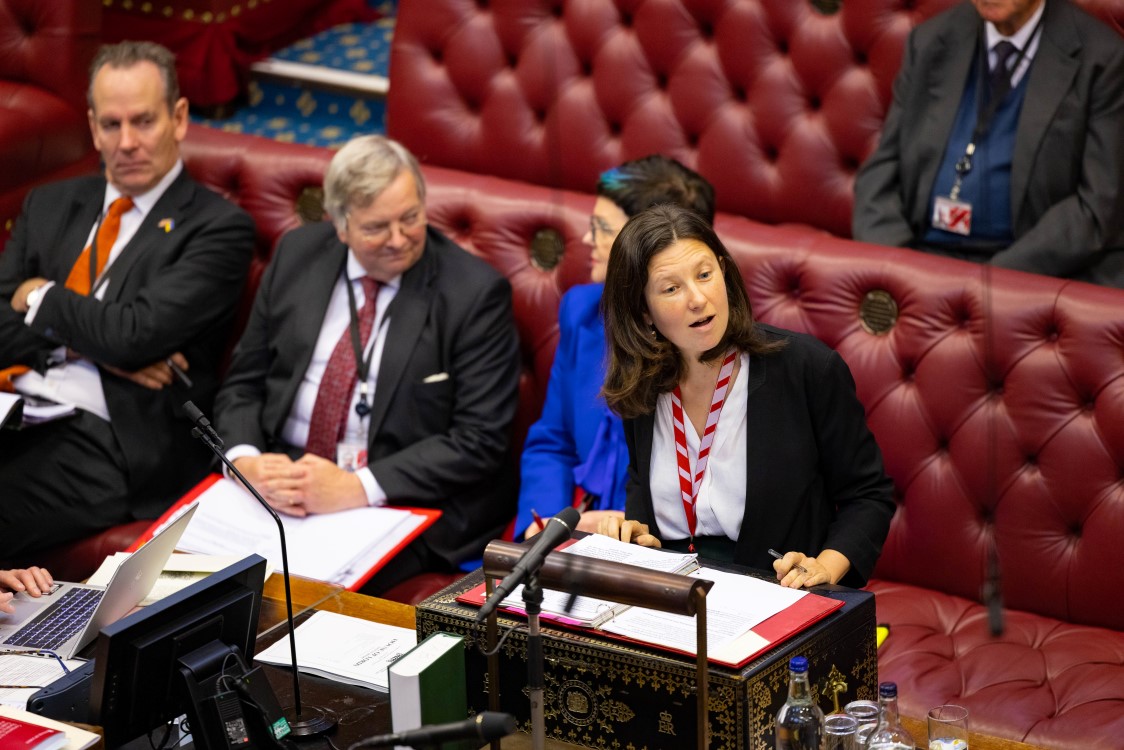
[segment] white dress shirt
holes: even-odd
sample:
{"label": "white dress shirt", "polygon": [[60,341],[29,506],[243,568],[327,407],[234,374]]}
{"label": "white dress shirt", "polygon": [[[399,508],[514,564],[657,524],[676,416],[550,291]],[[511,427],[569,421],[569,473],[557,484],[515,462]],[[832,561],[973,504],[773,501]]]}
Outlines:
{"label": "white dress shirt", "polygon": [[[745,507],[747,480],[747,376],[749,365],[749,354],[740,355],[740,369],[727,395],[716,429],[707,468],[699,489],[696,506],[697,523],[696,536],[724,536],[735,541],[739,538]],[[680,490],[677,455],[674,434],[671,393],[659,395],[655,412],[649,482],[656,521],[664,539],[682,539],[690,536]],[[685,428],[692,477],[695,473],[700,437],[687,418]]]}

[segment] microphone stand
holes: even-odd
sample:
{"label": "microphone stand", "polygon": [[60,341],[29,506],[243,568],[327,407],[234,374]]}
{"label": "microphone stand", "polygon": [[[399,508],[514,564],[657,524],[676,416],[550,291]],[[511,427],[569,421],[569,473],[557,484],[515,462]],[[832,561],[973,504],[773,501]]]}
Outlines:
{"label": "microphone stand", "polygon": [[544,663],[543,640],[540,628],[540,617],[543,594],[536,567],[528,576],[523,587],[522,595],[528,620],[527,654],[528,666],[528,686],[532,723],[532,750],[544,750],[545,740],[545,721],[543,697],[544,687]]}
{"label": "microphone stand", "polygon": [[285,530],[281,518],[225,455],[223,451],[223,442],[208,420],[192,402],[188,401],[183,406],[186,414],[197,425],[192,428],[192,436],[199,439],[208,447],[272,517],[276,523],[280,539],[285,597],[293,674],[293,688],[294,702],[292,718],[286,717],[293,737],[298,738],[319,736],[335,728],[337,721],[328,716],[319,708],[309,707],[316,712],[314,716],[304,717],[301,702],[295,631]]}

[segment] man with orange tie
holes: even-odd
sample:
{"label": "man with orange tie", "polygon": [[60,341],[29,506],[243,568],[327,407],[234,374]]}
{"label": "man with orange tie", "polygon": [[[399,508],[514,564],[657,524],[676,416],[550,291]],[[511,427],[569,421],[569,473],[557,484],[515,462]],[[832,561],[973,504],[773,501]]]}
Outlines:
{"label": "man with orange tie", "polygon": [[190,436],[191,423],[179,413],[184,400],[209,405],[217,388],[219,365],[250,260],[255,229],[248,214],[196,183],[185,171],[178,147],[187,132],[187,100],[180,97],[172,53],[158,44],[125,42],[101,48],[91,67],[88,117],[93,140],[103,159],[104,173],[42,186],[29,194],[0,260],[0,388],[77,407],[73,415],[17,431],[0,431],[0,508],[8,557],[18,558],[132,519],[154,518],[207,471],[209,457]]}

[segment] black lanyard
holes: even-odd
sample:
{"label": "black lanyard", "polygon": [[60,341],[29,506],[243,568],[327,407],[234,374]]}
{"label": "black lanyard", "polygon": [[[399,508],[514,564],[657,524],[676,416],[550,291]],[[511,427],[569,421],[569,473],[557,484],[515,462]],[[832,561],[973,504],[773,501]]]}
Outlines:
{"label": "black lanyard", "polygon": [[1006,96],[1011,90],[1010,81],[1034,41],[1042,30],[1044,14],[1039,20],[1025,43],[1018,51],[1009,69],[1010,74],[1006,78],[1008,86],[993,92],[986,106],[983,106],[983,94],[988,82],[988,75],[990,68],[986,33],[986,29],[981,25],[980,58],[976,97],[977,105],[977,119],[972,135],[963,155],[955,164],[956,177],[949,196],[952,200],[958,200],[963,179],[972,169],[972,162],[977,144],[986,133]]}
{"label": "black lanyard", "polygon": [[[365,418],[370,414],[372,407],[368,402],[369,388],[368,376],[372,362],[375,347],[371,346],[364,360],[359,328],[358,313],[352,282],[347,276],[346,270],[347,264],[345,260],[343,275],[348,296],[350,319],[349,324],[350,336],[354,352],[360,396],[354,409],[360,418]],[[375,321],[373,320],[370,335],[376,335]],[[366,303],[375,305],[378,299]]]}

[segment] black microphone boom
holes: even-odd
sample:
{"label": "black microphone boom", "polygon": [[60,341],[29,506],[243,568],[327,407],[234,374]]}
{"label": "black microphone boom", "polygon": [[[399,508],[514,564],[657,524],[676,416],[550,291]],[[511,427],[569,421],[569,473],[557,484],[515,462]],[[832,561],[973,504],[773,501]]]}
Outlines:
{"label": "black microphone boom", "polygon": [[349,746],[348,750],[354,750],[365,747],[378,747],[394,745],[404,745],[416,747],[427,747],[449,742],[464,740],[473,740],[481,744],[498,740],[514,732],[516,727],[516,720],[511,714],[486,711],[465,720],[438,725],[424,726],[413,730],[381,735],[361,740]]}
{"label": "black microphone boom", "polygon": [[503,579],[478,613],[477,622],[483,621],[513,589],[538,570],[547,554],[564,541],[570,538],[580,518],[580,513],[576,508],[568,507],[550,519],[545,527],[534,539],[534,543],[516,563],[511,572]]}
{"label": "black microphone boom", "polygon": [[291,656],[293,671],[294,717],[289,723],[294,737],[316,736],[326,733],[336,726],[336,722],[319,711],[317,715],[305,719],[302,715],[295,632],[285,530],[281,518],[225,455],[222,449],[223,443],[205,415],[190,400],[183,404],[183,410],[196,426],[191,434],[204,442],[228,469],[274,519],[279,531]]}

